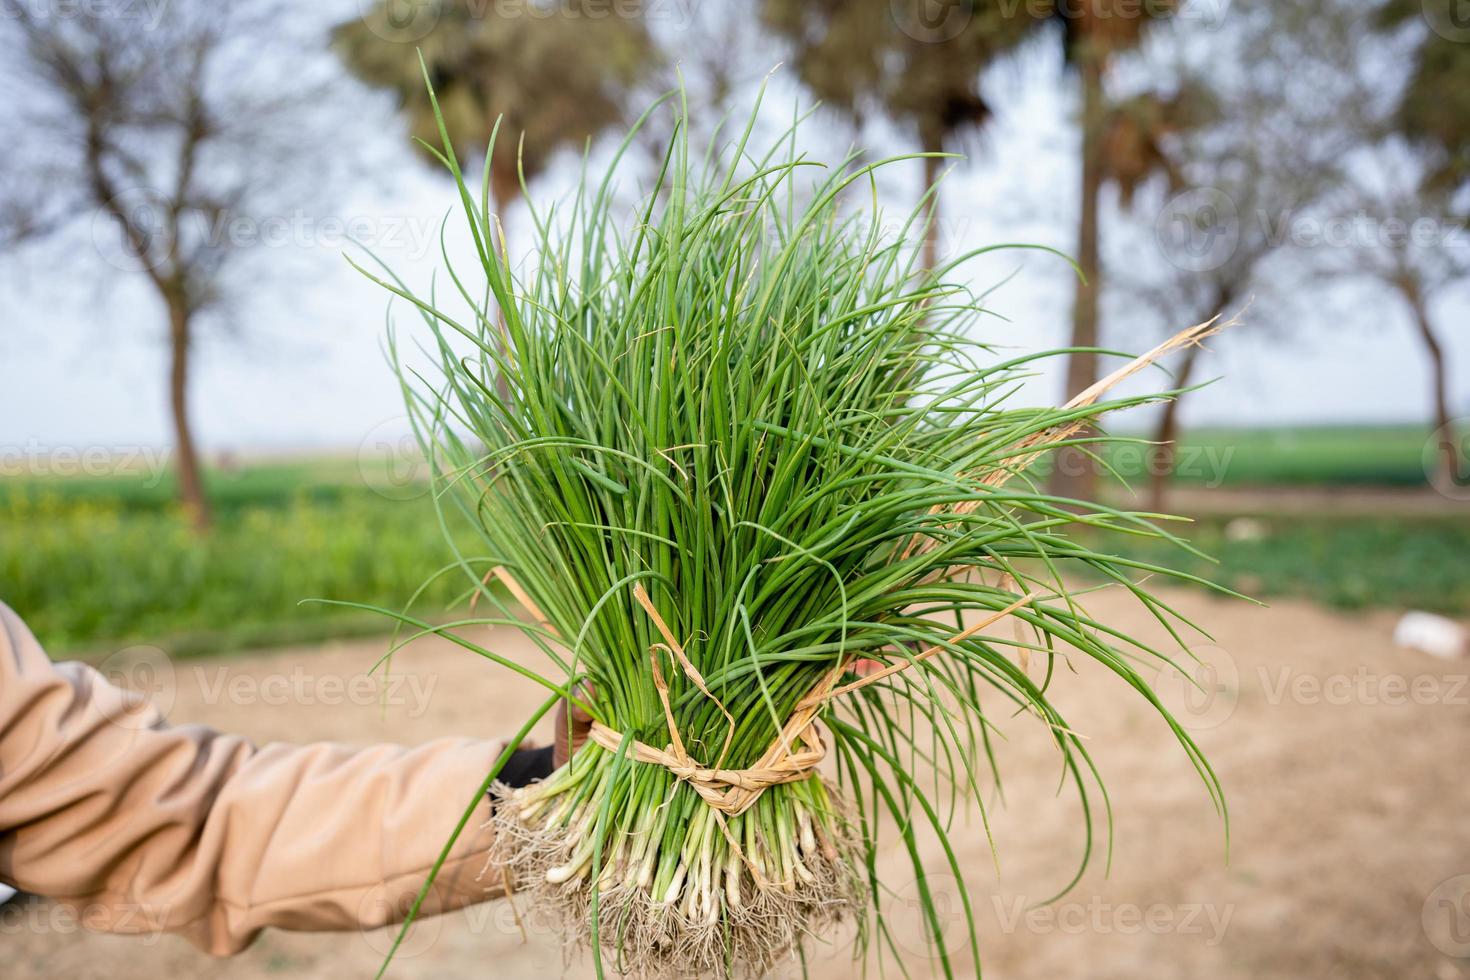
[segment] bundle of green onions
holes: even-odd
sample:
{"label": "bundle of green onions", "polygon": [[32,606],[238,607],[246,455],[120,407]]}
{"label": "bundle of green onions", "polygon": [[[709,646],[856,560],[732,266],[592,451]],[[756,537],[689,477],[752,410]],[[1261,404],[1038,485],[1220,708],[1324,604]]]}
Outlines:
{"label": "bundle of green onions", "polygon": [[[472,193],[445,132],[440,158],[456,179],[480,266],[474,279],[450,269],[455,299],[417,297],[392,275],[376,279],[421,313],[434,371],[410,370],[393,346],[416,427],[436,466],[435,498],[447,527],[466,518],[482,545],[454,563],[485,612],[444,627],[400,614],[540,683],[550,695],[525,730],[564,697],[595,717],[593,739],[550,779],[520,790],[497,788],[497,858],[512,888],[592,954],[596,968],[646,976],[759,975],[834,923],[850,923],[860,950],[873,940],[892,948],[876,861],[890,834],[913,859],[924,918],[946,974],[953,969],[917,843],[924,832],[937,835],[957,880],[965,876],[950,847],[950,811],[967,799],[984,808],[994,714],[1027,711],[1047,727],[1088,814],[1096,777],[1083,745],[1047,699],[1053,664],[1071,650],[1098,659],[1161,713],[1223,809],[1214,773],[1132,664],[1138,657],[1165,656],[1090,618],[1068,586],[1073,569],[1119,583],[1172,629],[1173,613],[1137,580],[1171,572],[1092,549],[1103,531],[1170,538],[1158,518],[1047,495],[1035,482],[1039,455],[1104,439],[1090,424],[1102,413],[1162,396],[1100,400],[1111,384],[1206,331],[1198,328],[1145,355],[1063,408],[1011,407],[1010,397],[1044,354],[999,359],[968,336],[983,302],[951,279],[970,254],[929,272],[915,265],[927,202],[887,234],[877,210],[876,173],[911,157],[821,167],[795,152],[794,126],[767,150],[755,149],[752,121],[698,156],[678,126],[649,193],[623,224],[613,218],[620,150],[603,181],[590,181],[561,209],[531,210],[538,246],[533,259],[515,267],[488,206],[488,174]],[[468,624],[515,625],[542,649],[556,671],[545,677],[461,635]],[[1084,866],[1094,839],[1090,816],[1083,832]]]}

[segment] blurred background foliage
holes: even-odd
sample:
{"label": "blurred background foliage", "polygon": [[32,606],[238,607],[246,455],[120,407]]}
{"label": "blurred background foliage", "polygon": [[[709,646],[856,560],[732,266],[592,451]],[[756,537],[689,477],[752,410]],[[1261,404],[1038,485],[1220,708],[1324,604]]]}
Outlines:
{"label": "blurred background foliage", "polygon": [[[210,472],[208,483],[215,505],[215,526],[201,540],[174,502],[174,480],[118,477],[12,481],[0,485],[0,593],[8,604],[26,611],[29,624],[57,653],[104,653],[117,646],[148,642],[181,656],[384,631],[382,616],[302,600],[339,599],[401,609],[412,594],[453,558],[431,505],[422,493],[409,500],[388,498],[365,487],[354,465],[317,460],[309,463],[253,466],[233,473]],[[443,575],[425,589],[419,609],[441,616],[463,589],[460,578]]]}
{"label": "blurred background foliage", "polygon": [[[172,475],[8,479],[0,484],[0,596],[19,609],[58,654],[100,655],[133,642],[162,645],[177,657],[383,631],[381,616],[302,600],[337,599],[401,608],[418,587],[453,559],[425,486],[388,486],[364,474],[357,459],[322,457],[208,470],[207,482],[215,508],[214,528],[202,538],[193,531],[177,505]],[[1114,538],[1114,546],[1129,557],[1169,562],[1256,597],[1309,597],[1339,608],[1418,608],[1456,614],[1470,607],[1470,525],[1459,506],[1423,492],[1422,432],[1406,427],[1198,431],[1184,438],[1178,451],[1177,507],[1198,523],[1173,528],[1219,561],[1216,565],[1156,544]],[[413,608],[430,620],[448,618],[466,592],[458,572],[433,581]],[[1147,477],[1142,448],[1124,444],[1111,451],[1118,473],[1131,483]],[[1130,502],[1120,488],[1114,502]]]}
{"label": "blurred background foliage", "polygon": [[[1470,283],[1470,249],[1462,248],[1470,165],[1470,39],[1449,0],[1239,0],[1234,3],[868,0],[761,0],[745,4],[578,0],[385,0],[309,15],[273,0],[182,0],[160,6],[156,22],[112,16],[105,4],[57,17],[39,5],[0,0],[0,80],[9,96],[0,118],[12,141],[0,183],[0,259],[55,238],[80,222],[114,227],[138,261],[116,272],[144,284],[167,342],[173,447],[169,472],[68,478],[0,471],[0,598],[20,609],[55,651],[88,653],[146,641],[185,655],[382,629],[373,616],[300,601],[316,597],[397,606],[452,556],[426,494],[379,480],[346,454],[226,461],[195,447],[188,404],[215,396],[190,384],[192,360],[207,330],[253,328],[241,311],[262,282],[238,243],[193,234],[191,220],[260,219],[322,204],[355,154],[362,123],[438,143],[422,77],[431,79],[473,185],[499,119],[486,188],[502,221],[557,164],[607,144],[659,94],[682,83],[706,138],[779,60],[834,133],[887,140],[882,153],[1002,152],[987,140],[1001,106],[992,80],[1035,50],[1052,51],[1075,145],[1076,185],[1061,193],[1064,235],[1083,275],[1070,282],[1072,346],[1145,349],[1165,330],[1255,305],[1247,330],[1283,337],[1316,320],[1336,330],[1355,321],[1316,302],[1328,281],[1372,288],[1374,300],[1352,311],[1362,323],[1398,322],[1427,363],[1423,424],[1184,430],[1177,410],[1160,412],[1144,446],[1116,446],[1105,455],[1130,488],[1104,487],[1113,503],[1198,517],[1197,543],[1220,558],[1213,575],[1259,597],[1302,596],[1345,607],[1411,607],[1463,613],[1470,604],[1470,549],[1464,433],[1457,428],[1448,335],[1465,327],[1441,300]],[[1215,209],[1170,210],[1197,194],[1224,195],[1241,213],[1391,223],[1430,217],[1446,234],[1424,245],[1384,239],[1353,248],[1303,248],[1249,218],[1222,230]],[[943,221],[964,222],[970,203],[933,183],[957,162],[931,155],[910,192],[926,198],[933,227],[915,244],[924,268],[944,267]],[[1048,478],[1065,494],[1092,495],[1098,468],[1060,465]],[[1063,395],[1096,379],[1099,357],[1085,348],[1070,355]],[[449,576],[426,588],[419,609],[444,617],[462,592]],[[1170,366],[1181,387],[1207,376],[1193,349]],[[657,168],[663,132],[657,120],[635,150]],[[1,439],[27,442],[25,418],[4,418]],[[1228,256],[1189,250],[1235,232]],[[372,92],[392,107],[387,117],[363,107]],[[1298,351],[1304,388],[1310,388],[1310,351]],[[1173,229],[1187,247],[1169,252]]]}

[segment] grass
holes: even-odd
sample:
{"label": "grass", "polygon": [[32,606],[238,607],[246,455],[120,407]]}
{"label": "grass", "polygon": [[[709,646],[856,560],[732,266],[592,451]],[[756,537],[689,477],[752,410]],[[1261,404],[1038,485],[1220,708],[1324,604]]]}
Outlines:
{"label": "grass", "polygon": [[[225,469],[214,467],[205,472],[211,507],[227,517],[240,510],[256,508],[283,509],[306,499],[325,504],[348,498],[375,496],[366,486],[355,459],[345,455],[324,455],[257,462]],[[115,475],[83,477],[16,477],[0,480],[0,498],[50,498],[63,504],[100,504],[127,512],[154,512],[170,508],[177,498],[177,484],[173,470],[166,470],[160,475],[121,472]]]}
{"label": "grass", "polygon": [[[172,508],[174,480],[133,475],[0,480],[0,599],[23,611],[51,651],[60,655],[90,654],[145,641],[185,656],[381,632],[381,618],[297,603],[311,597],[362,599],[390,605],[449,557],[431,512],[419,502],[384,499],[364,487],[352,458],[326,456],[246,465],[229,472],[211,470],[208,480],[219,523],[214,540],[201,545],[183,530]],[[1454,517],[1395,518],[1264,516],[1267,538],[1232,542],[1223,533],[1229,517],[1203,519],[1196,537],[1203,550],[1221,559],[1215,573],[1227,586],[1264,598],[1287,596],[1313,599],[1338,608],[1421,608],[1455,614],[1470,610],[1470,522]],[[1417,471],[1418,427],[1321,428],[1281,430],[1209,430],[1187,434],[1185,444],[1234,452],[1225,485],[1304,487],[1358,481],[1408,485]],[[336,535],[332,556],[308,551],[326,527]],[[425,610],[443,609],[453,590],[443,586],[427,596]],[[1190,571],[1206,571],[1206,563],[1188,560]]]}
{"label": "grass", "polygon": [[[1251,531],[1260,533],[1241,539],[1229,531],[1247,526],[1212,516],[1188,534],[1191,541],[1218,560],[1218,566],[1198,559],[1176,559],[1174,563],[1196,574],[1207,575],[1225,586],[1260,598],[1289,597],[1312,599],[1337,608],[1360,609],[1382,606],[1421,609],[1463,616],[1470,608],[1470,522],[1461,517],[1422,517],[1369,520],[1336,517],[1326,518],[1295,515],[1251,518]],[[1132,542],[1119,549],[1125,556],[1157,561],[1165,552],[1147,542]]]}
{"label": "grass", "polygon": [[[1314,486],[1337,485],[1414,487],[1428,485],[1422,458],[1423,448],[1430,435],[1427,425],[1281,427],[1268,429],[1204,428],[1186,431],[1180,441],[1175,481],[1187,485],[1228,486]],[[1109,453],[1119,472],[1130,480],[1143,479],[1147,473],[1143,446],[1112,446]]]}
{"label": "grass", "polygon": [[[210,474],[217,513],[215,530],[203,540],[190,531],[170,501],[170,480],[158,484],[141,477],[14,481],[0,484],[0,598],[19,611],[54,655],[89,655],[136,643],[157,644],[177,657],[383,631],[382,617],[301,601],[312,598],[351,599],[398,603],[450,557],[439,527],[422,501],[392,501],[337,476],[336,463],[254,467],[236,475]],[[455,596],[448,583],[440,581],[424,595],[424,610],[443,609]]]}

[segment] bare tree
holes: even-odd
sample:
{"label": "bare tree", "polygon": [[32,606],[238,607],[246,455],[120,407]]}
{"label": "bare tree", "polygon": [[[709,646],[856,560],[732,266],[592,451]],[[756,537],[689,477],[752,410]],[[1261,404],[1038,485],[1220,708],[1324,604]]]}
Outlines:
{"label": "bare tree", "polygon": [[262,223],[323,194],[342,129],[329,127],[320,112],[330,76],[320,70],[320,34],[284,5],[265,0],[171,0],[167,4],[99,3],[42,7],[22,0],[0,0],[0,80],[8,97],[0,112],[0,128],[9,135],[4,189],[0,191],[0,244],[29,245],[91,221],[93,234],[110,227],[118,240],[98,243],[109,263],[146,281],[159,302],[169,351],[167,390],[173,424],[179,499],[196,529],[209,526],[210,512],[189,411],[192,356],[205,322],[224,318],[256,283],[236,256],[259,241]]}
{"label": "bare tree", "polygon": [[[1084,3],[1053,2],[1051,19],[1060,24],[1063,49],[1069,67],[1076,69],[1079,88],[1080,168],[1078,235],[1075,257],[1080,274],[1075,285],[1069,346],[1075,350],[1067,356],[1065,391],[1069,397],[1089,388],[1098,378],[1098,323],[1103,274],[1101,220],[1102,191],[1110,176],[1109,150],[1115,148],[1110,137],[1108,82],[1117,60],[1141,43],[1150,27],[1173,16],[1177,4],[1172,0],[1138,3],[1115,0],[1090,0]],[[1095,496],[1097,472],[1091,460],[1079,447],[1064,447],[1053,456],[1056,468],[1051,477],[1051,490],[1059,495],[1087,501]]]}
{"label": "bare tree", "polygon": [[1428,359],[1430,370],[1430,405],[1435,431],[1438,435],[1436,480],[1464,480],[1450,402],[1450,379],[1445,348],[1435,310],[1440,298],[1470,283],[1470,259],[1465,218],[1454,211],[1451,193],[1424,181],[1424,161],[1406,142],[1390,136],[1355,153],[1351,179],[1339,189],[1333,221],[1345,237],[1339,246],[1320,249],[1319,274],[1353,284],[1378,286],[1397,298]]}
{"label": "bare tree", "polygon": [[[1136,324],[1140,315],[1153,319],[1164,332],[1240,311],[1255,299],[1248,322],[1267,329],[1286,320],[1281,310],[1296,305],[1292,285],[1312,270],[1289,233],[1294,222],[1323,212],[1344,180],[1340,162],[1354,139],[1333,127],[1344,87],[1325,83],[1311,68],[1317,53],[1351,26],[1313,0],[1239,0],[1219,26],[1182,17],[1159,29],[1130,67],[1150,88],[1124,102],[1155,108],[1129,126],[1113,126],[1112,173],[1134,222],[1107,258],[1112,285],[1105,297],[1110,319]],[[1161,407],[1150,457],[1150,509],[1163,512],[1174,465],[1182,395]],[[1175,383],[1181,390],[1195,383],[1203,347],[1191,346],[1177,356]]]}
{"label": "bare tree", "polygon": [[[1470,250],[1466,241],[1464,194],[1470,191],[1470,47],[1455,0],[1388,0],[1379,12],[1385,30],[1414,46],[1409,76],[1389,119],[1390,136],[1377,156],[1389,169],[1367,195],[1376,213],[1396,226],[1403,225],[1407,203],[1411,219],[1406,235],[1385,235],[1387,248],[1371,262],[1373,274],[1396,289],[1410,313],[1431,364],[1434,419],[1439,437],[1439,479],[1463,482],[1466,478],[1451,420],[1448,367],[1431,305],[1439,295],[1470,281]],[[1405,201],[1404,175],[1414,175],[1413,193]]]}
{"label": "bare tree", "polygon": [[[1151,83],[1178,77],[1181,64],[1210,93],[1211,119],[1162,141],[1174,175],[1186,187],[1155,210],[1139,209],[1136,231],[1156,241],[1157,249],[1123,249],[1111,256],[1120,288],[1109,294],[1110,312],[1120,318],[1148,313],[1170,330],[1255,301],[1249,319],[1254,322],[1308,324],[1330,315],[1336,324],[1367,326],[1396,304],[1422,344],[1431,366],[1431,401],[1440,457],[1438,478],[1461,478],[1442,328],[1435,320],[1436,300],[1470,280],[1470,250],[1464,247],[1464,216],[1454,208],[1456,190],[1464,185],[1470,126],[1454,108],[1470,80],[1470,64],[1459,47],[1427,27],[1416,4],[1377,8],[1348,0],[1239,0],[1218,35],[1191,38],[1187,21],[1155,36],[1177,67],[1161,66],[1157,51],[1140,73]],[[1161,413],[1153,471],[1153,507],[1161,509],[1178,431],[1177,400]],[[1181,354],[1177,378],[1182,387],[1192,381],[1200,351]]]}
{"label": "bare tree", "polygon": [[1439,298],[1470,283],[1470,257],[1463,200],[1470,184],[1470,122],[1462,115],[1470,87],[1470,61],[1461,35],[1446,30],[1456,24],[1445,3],[1426,0],[1422,7],[1397,0],[1368,10],[1337,0],[1332,4],[1345,27],[1332,47],[1322,46],[1322,58],[1343,67],[1348,90],[1325,130],[1345,145],[1342,183],[1336,191],[1328,217],[1332,231],[1314,251],[1318,274],[1397,298],[1430,364],[1431,412],[1438,437],[1436,480],[1463,481],[1458,439],[1453,431],[1449,371],[1436,308]]}

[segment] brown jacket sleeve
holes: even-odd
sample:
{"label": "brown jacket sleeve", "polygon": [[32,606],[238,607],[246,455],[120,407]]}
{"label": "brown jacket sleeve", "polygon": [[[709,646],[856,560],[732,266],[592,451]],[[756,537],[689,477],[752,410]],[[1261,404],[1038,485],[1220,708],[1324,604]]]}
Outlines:
{"label": "brown jacket sleeve", "polygon": [[[146,699],[113,686],[80,663],[52,664],[19,616],[0,603],[0,880],[73,907],[80,921],[92,928],[119,933],[177,932],[215,956],[239,952],[266,926],[308,931],[372,928],[402,919],[473,791],[493,764],[502,746],[468,739],[442,739],[414,749],[384,745],[358,749],[330,744],[253,746],[248,740],[198,727],[170,727]],[[488,804],[481,804],[424,905],[424,914],[441,912],[501,894],[494,874],[485,874]]]}

